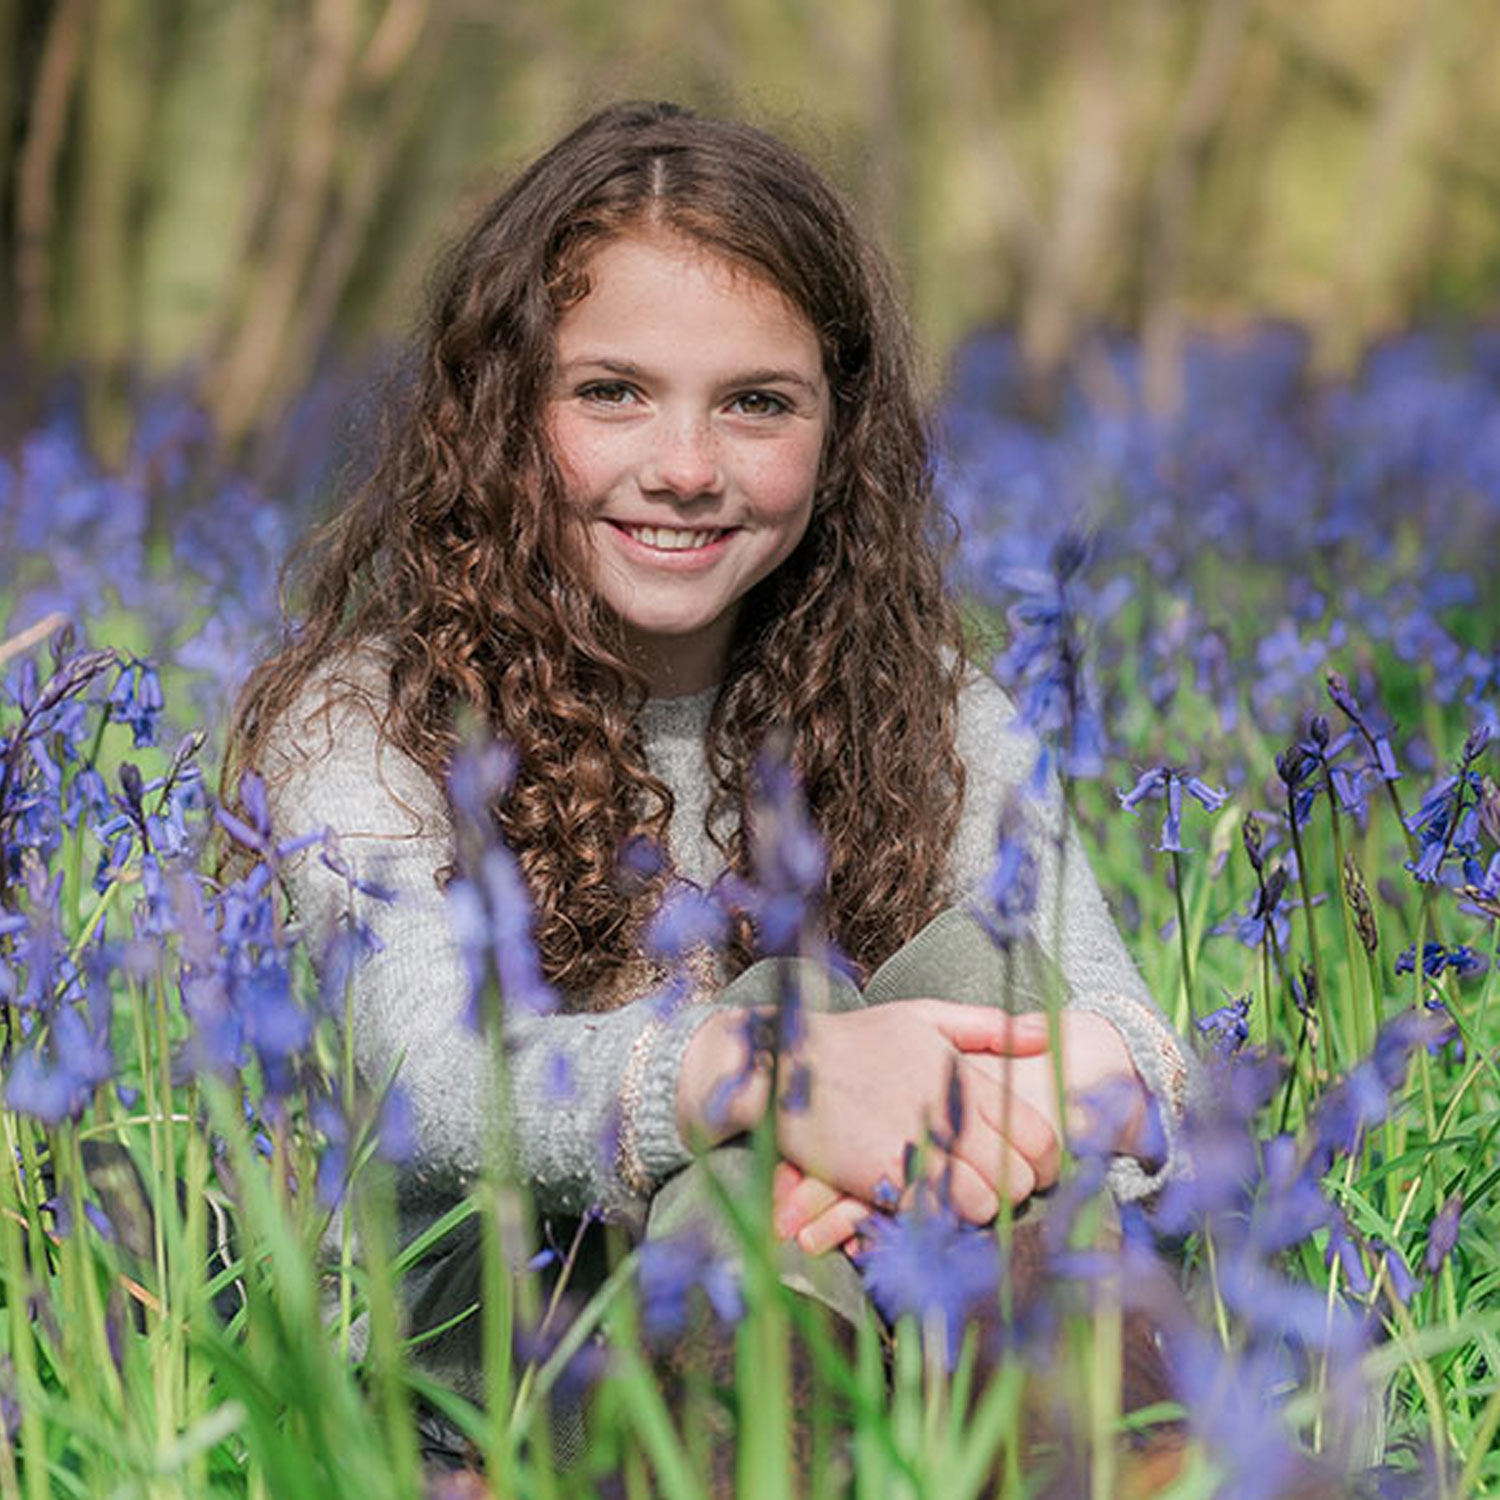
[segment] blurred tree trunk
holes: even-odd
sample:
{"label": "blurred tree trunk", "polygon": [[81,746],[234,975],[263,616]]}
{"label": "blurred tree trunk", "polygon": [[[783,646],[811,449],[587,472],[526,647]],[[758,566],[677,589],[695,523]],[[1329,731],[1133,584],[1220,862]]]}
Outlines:
{"label": "blurred tree trunk", "polygon": [[575,119],[610,97],[663,97],[772,123],[832,168],[883,231],[906,277],[917,327],[939,354],[979,323],[1013,325],[1043,411],[1070,369],[1094,389],[1113,378],[1096,331],[1110,321],[1139,321],[1150,401],[1167,411],[1179,400],[1179,348],[1193,319],[1281,314],[1319,327],[1324,355],[1346,362],[1396,320],[1448,293],[1468,310],[1491,304],[1500,233],[1499,30],[1492,0],[1003,0],[825,0],[821,3],[553,0],[545,6],[464,0],[0,0],[0,316],[37,372],[72,364],[89,374],[91,424],[118,453],[128,377],[193,367],[217,422],[235,440],[265,425],[307,382],[327,352],[404,322],[440,230],[491,191],[497,171],[526,159]]}
{"label": "blurred tree trunk", "polygon": [[363,0],[313,0],[307,16],[288,12],[281,20],[275,46],[282,55],[303,59],[281,114],[282,128],[263,139],[243,232],[244,264],[241,293],[221,325],[202,388],[220,431],[232,443],[244,438],[264,414],[287,400],[310,375],[318,353],[325,345],[380,202],[435,76],[447,24],[446,0],[388,0],[378,17],[370,18]]}
{"label": "blurred tree trunk", "polygon": [[[8,237],[5,232],[14,204],[13,182],[16,163],[13,144],[20,134],[21,124],[17,114],[25,98],[22,75],[22,29],[21,0],[0,0],[0,244]],[[0,263],[0,345],[8,341],[15,329],[14,266]]]}
{"label": "blurred tree trunk", "polygon": [[1123,136],[1126,128],[1107,30],[1111,10],[1076,0],[1068,12],[1066,31],[1065,87],[1068,101],[1050,208],[1044,220],[1043,243],[1034,247],[1028,263],[1019,320],[1020,344],[1038,411],[1049,411],[1055,399],[1061,374],[1079,339],[1091,281],[1114,240],[1120,220]]}
{"label": "blurred tree trunk", "polygon": [[50,18],[32,86],[16,174],[14,274],[18,332],[25,352],[42,359],[51,351],[53,275],[60,163],[93,9],[93,0],[57,0]]}
{"label": "blurred tree trunk", "polygon": [[1318,333],[1319,359],[1326,368],[1347,370],[1370,338],[1390,317],[1378,304],[1393,281],[1394,266],[1406,244],[1396,208],[1412,216],[1411,196],[1416,190],[1414,167],[1427,121],[1425,108],[1433,64],[1441,45],[1445,6],[1421,0],[1411,6],[1410,23],[1369,115],[1368,132],[1360,168],[1353,181],[1342,234],[1333,268],[1328,309]]}
{"label": "blurred tree trunk", "polygon": [[68,348],[82,358],[88,377],[88,420],[97,447],[108,463],[124,460],[132,420],[128,397],[129,376],[139,349],[136,320],[143,158],[153,73],[150,55],[152,36],[133,0],[96,0],[89,41],[83,60],[80,174],[70,242],[74,259],[67,265],[70,316],[64,325]]}
{"label": "blurred tree trunk", "polygon": [[1181,349],[1183,336],[1182,275],[1199,177],[1213,133],[1222,120],[1242,50],[1251,0],[1213,0],[1201,25],[1195,56],[1155,173],[1144,246],[1142,335],[1145,395],[1150,408],[1162,414],[1176,412],[1181,402]]}

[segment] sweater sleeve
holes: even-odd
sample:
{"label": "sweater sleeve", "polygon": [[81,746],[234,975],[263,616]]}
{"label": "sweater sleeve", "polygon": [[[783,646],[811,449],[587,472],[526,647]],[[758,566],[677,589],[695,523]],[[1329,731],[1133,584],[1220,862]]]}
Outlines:
{"label": "sweater sleeve", "polygon": [[[367,659],[318,675],[276,728],[264,766],[276,838],[331,829],[340,859],[359,883],[375,883],[394,897],[387,903],[365,894],[324,862],[316,845],[290,858],[280,871],[294,914],[316,953],[324,936],[352,918],[366,925],[378,942],[353,975],[353,1044],[358,1071],[374,1087],[394,1074],[412,1106],[417,1151],[402,1189],[415,1198],[449,1196],[475,1178],[485,1157],[497,1095],[491,1045],[468,1024],[469,985],[438,877],[452,857],[451,823],[444,799],[427,775],[379,734],[385,694],[383,665]],[[667,1013],[653,996],[601,1013],[509,1014],[503,1024],[508,1059],[506,1132],[515,1171],[531,1182],[540,1211],[578,1213],[591,1206],[623,1209],[692,1158],[675,1127],[675,1084],[682,1052],[710,1010],[691,1004]]]}
{"label": "sweater sleeve", "polygon": [[1060,840],[1062,798],[1055,781],[1039,797],[1026,791],[1038,755],[1036,740],[1018,725],[1012,702],[992,680],[976,675],[966,688],[961,704],[958,748],[968,774],[963,812],[954,855],[955,877],[961,889],[972,892],[987,873],[994,857],[996,832],[1003,811],[1013,802],[1021,813],[1039,869],[1031,932],[1043,959],[1058,961],[1066,1006],[1101,1014],[1115,1026],[1125,1043],[1137,1073],[1158,1107],[1168,1148],[1163,1163],[1153,1171],[1134,1157],[1118,1157],[1109,1169],[1114,1195],[1123,1200],[1146,1197],[1185,1167],[1180,1138],[1181,1120],[1203,1086],[1197,1061],[1162,1014],[1130,956],[1107,907],[1075,828],[1069,826],[1066,841]]}

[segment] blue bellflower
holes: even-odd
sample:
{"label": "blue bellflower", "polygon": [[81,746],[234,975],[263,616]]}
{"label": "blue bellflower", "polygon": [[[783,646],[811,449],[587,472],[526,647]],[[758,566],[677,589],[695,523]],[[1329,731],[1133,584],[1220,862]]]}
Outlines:
{"label": "blue bellflower", "polygon": [[646,1240],[640,1248],[637,1276],[643,1330],[649,1340],[662,1342],[680,1337],[687,1332],[692,1292],[701,1290],[714,1314],[725,1324],[737,1324],[744,1310],[738,1272],[732,1264],[718,1257],[707,1234],[691,1229],[670,1237]]}
{"label": "blue bellflower", "polygon": [[976,1309],[993,1301],[998,1293],[1000,1273],[999,1253],[994,1233],[965,1224],[945,1205],[933,1201],[931,1195],[921,1191],[913,1208],[894,1216],[876,1215],[866,1222],[864,1247],[855,1259],[873,1303],[890,1323],[912,1314],[924,1328],[933,1316],[939,1320],[945,1336],[945,1356],[950,1370],[956,1360],[966,1321]]}
{"label": "blue bellflower", "polygon": [[1227,800],[1227,792],[1209,785],[1196,776],[1176,767],[1158,766],[1144,771],[1130,790],[1118,792],[1121,808],[1133,812],[1144,798],[1163,799],[1166,803],[1160,843],[1156,846],[1159,852],[1190,852],[1181,842],[1182,797],[1185,790],[1205,811],[1216,812]]}

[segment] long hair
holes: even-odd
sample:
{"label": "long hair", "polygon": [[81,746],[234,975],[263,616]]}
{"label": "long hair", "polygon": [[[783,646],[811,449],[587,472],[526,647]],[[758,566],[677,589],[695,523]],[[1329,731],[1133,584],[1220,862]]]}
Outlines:
{"label": "long hair", "polygon": [[[622,879],[617,857],[633,836],[663,842],[673,797],[646,764],[637,718],[647,685],[626,654],[620,624],[593,594],[544,426],[559,315],[587,293],[587,259],[606,240],[645,225],[683,235],[777,288],[818,333],[831,395],[831,418],[809,528],[794,554],[744,599],[707,739],[714,786],[709,817],[729,867],[748,876],[754,760],[773,736],[786,745],[829,851],[825,913],[831,936],[861,968],[872,969],[941,909],[964,780],[955,745],[961,639],[937,558],[926,429],[917,397],[908,329],[882,264],[829,184],[793,150],[755,127],[701,118],[670,104],[620,104],[598,112],[531,165],[487,206],[441,268],[414,377],[370,475],[303,557],[303,619],[251,680],[238,706],[226,781],[261,761],[268,735],[319,666],[346,644],[379,641],[389,660],[389,707],[382,733],[443,786],[467,709],[516,750],[519,771],[492,816],[518,858],[537,908],[536,936],[545,973],[576,1006],[606,1006],[626,997],[650,894]],[[754,938],[741,926],[731,966],[751,957]]]}

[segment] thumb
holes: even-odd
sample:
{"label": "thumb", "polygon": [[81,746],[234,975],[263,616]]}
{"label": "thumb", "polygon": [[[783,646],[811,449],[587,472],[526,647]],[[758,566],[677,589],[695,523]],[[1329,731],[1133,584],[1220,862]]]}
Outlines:
{"label": "thumb", "polygon": [[1046,1051],[1048,1046],[1047,1016],[1039,1012],[1012,1015],[996,1008],[934,1000],[929,1002],[931,1021],[945,1038],[962,1051],[985,1052],[1017,1056],[1035,1055]]}

